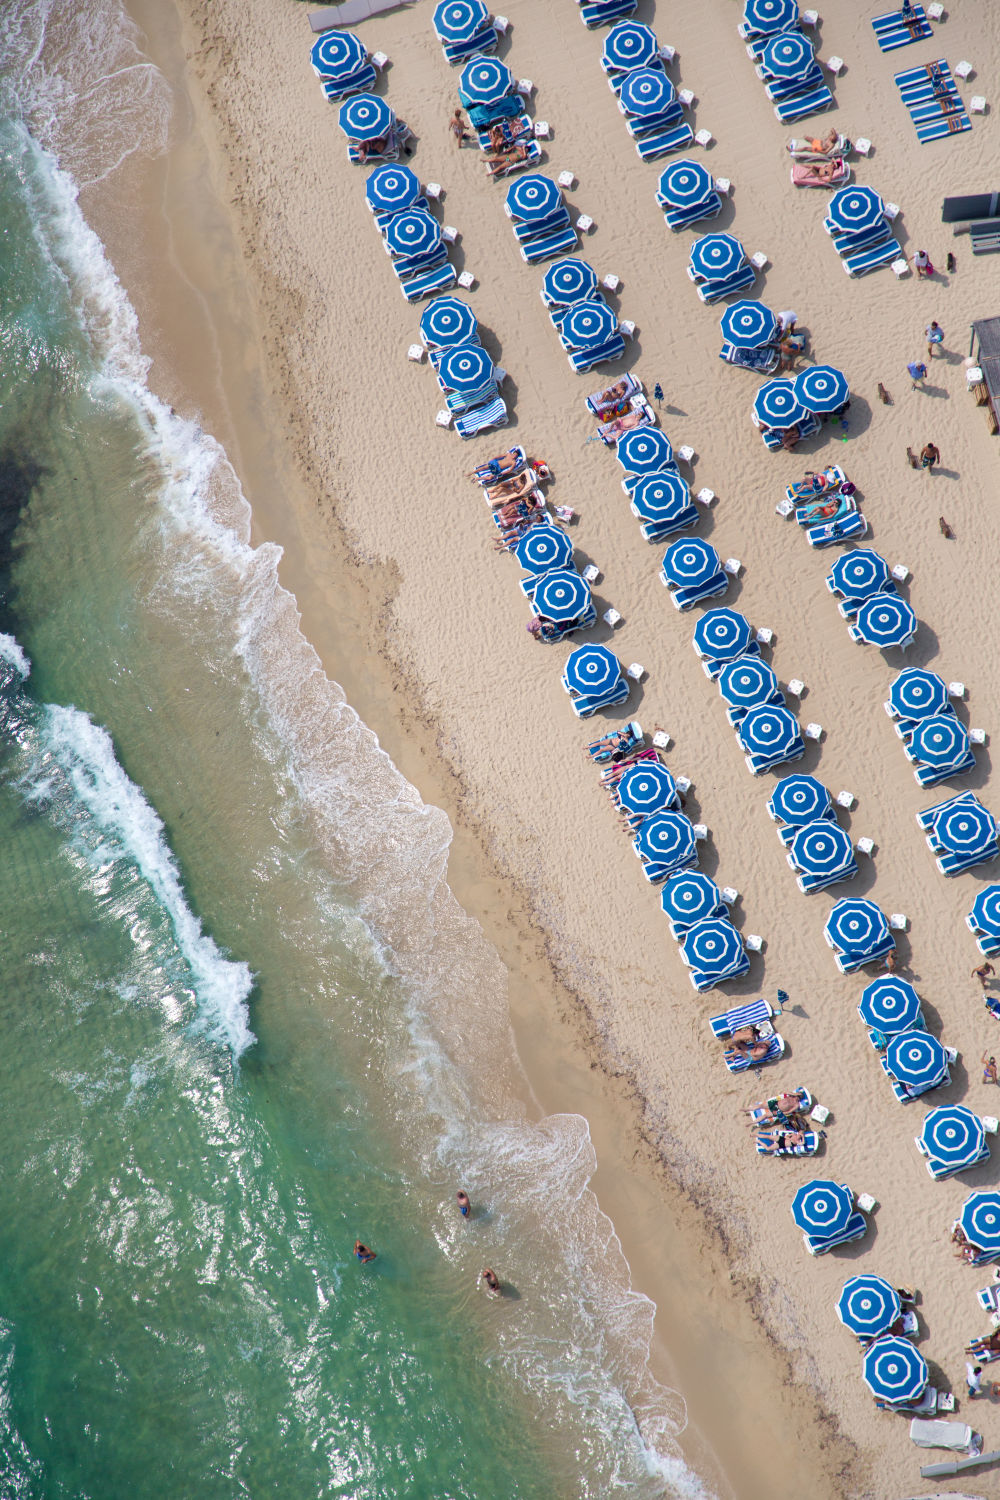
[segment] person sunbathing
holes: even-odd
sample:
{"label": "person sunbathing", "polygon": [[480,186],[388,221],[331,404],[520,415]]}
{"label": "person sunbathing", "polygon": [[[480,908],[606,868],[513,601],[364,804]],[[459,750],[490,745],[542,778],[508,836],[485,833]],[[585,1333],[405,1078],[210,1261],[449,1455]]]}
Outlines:
{"label": "person sunbathing", "polygon": [[826,154],[833,150],[838,145],[839,135],[837,129],[832,127],[822,139],[806,138],[804,144],[807,148],[816,152]]}
{"label": "person sunbathing", "polygon": [[491,177],[499,174],[514,165],[528,161],[529,157],[528,145],[516,143],[486,158],[486,166],[487,172]]}
{"label": "person sunbathing", "polygon": [[785,1130],[785,1131],[762,1133],[757,1137],[758,1145],[763,1143],[766,1153],[778,1155],[786,1153],[791,1153],[805,1146],[805,1133],[800,1130]]}
{"label": "person sunbathing", "polygon": [[799,1113],[808,1101],[809,1095],[805,1089],[800,1089],[794,1092],[787,1092],[768,1099],[762,1104],[755,1104],[744,1110],[744,1114],[755,1115],[759,1118],[751,1126],[780,1124],[791,1126],[792,1120],[796,1122],[794,1128],[801,1128],[798,1119]]}
{"label": "person sunbathing", "polygon": [[601,423],[601,435],[605,442],[616,439],[627,432],[646,424],[649,420],[644,412],[632,410]]}
{"label": "person sunbathing", "polygon": [[532,476],[525,472],[517,476],[485,487],[487,495],[491,501],[501,501],[507,499],[515,499],[529,491],[533,485]]}
{"label": "person sunbathing", "polygon": [[550,642],[559,638],[560,632],[556,625],[543,616],[536,616],[526,624],[526,629],[535,639]]}
{"label": "person sunbathing", "polygon": [[490,148],[495,152],[502,152],[531,132],[531,127],[529,123],[522,121],[512,122],[502,121],[489,125],[488,132]]}
{"label": "person sunbathing", "polygon": [[971,1340],[966,1352],[978,1358],[1000,1356],[1000,1328],[996,1328],[988,1337],[978,1337]]}
{"label": "person sunbathing", "polygon": [[781,433],[781,447],[787,451],[792,451],[802,436],[800,427],[797,423],[792,426]]}
{"label": "person sunbathing", "polygon": [[371,141],[354,143],[360,162],[364,162],[371,156],[382,155],[388,148],[388,135]]}
{"label": "person sunbathing", "polygon": [[616,403],[625,398],[630,394],[628,378],[624,378],[609,387],[595,398],[594,404],[600,408]]}
{"label": "person sunbathing", "polygon": [[468,473],[466,477],[477,479],[481,483],[488,483],[505,475],[513,475],[524,465],[524,459],[519,449],[512,449],[507,452],[487,461]]}
{"label": "person sunbathing", "polygon": [[765,1056],[770,1046],[770,1039],[761,1039],[756,1026],[748,1026],[739,1029],[732,1034],[731,1043],[727,1051],[727,1057],[731,1055],[737,1058],[742,1057],[748,1057],[752,1060],[759,1060]]}

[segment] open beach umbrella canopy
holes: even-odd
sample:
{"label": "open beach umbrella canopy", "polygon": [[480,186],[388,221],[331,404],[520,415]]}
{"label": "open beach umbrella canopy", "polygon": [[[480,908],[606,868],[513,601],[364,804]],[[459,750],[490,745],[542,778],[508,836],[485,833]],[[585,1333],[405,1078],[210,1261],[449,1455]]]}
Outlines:
{"label": "open beach umbrella canopy", "polygon": [[768,704],[779,691],[778,680],[772,668],[757,657],[748,657],[728,664],[723,669],[718,679],[720,694],[727,707],[747,709]]}
{"label": "open beach umbrella canopy", "polygon": [[630,431],[618,440],[615,453],[626,472],[642,476],[656,474],[673,462],[673,448],[665,432],[660,429],[647,426]]}
{"label": "open beach umbrella canopy", "polygon": [[928,1032],[919,1030],[912,1030],[894,1036],[889,1041],[886,1051],[886,1064],[889,1071],[899,1082],[913,1089],[923,1090],[937,1086],[946,1076],[948,1069],[948,1058],[942,1043]]}
{"label": "open beach umbrella canopy", "polygon": [[602,57],[602,65],[606,71],[627,71],[648,66],[660,57],[657,36],[649,26],[635,21],[627,20],[618,23],[612,27],[605,40]]}
{"label": "open beach umbrella canopy", "polygon": [[940,676],[926,669],[909,668],[900,672],[891,685],[888,700],[897,717],[916,720],[937,715],[949,709],[950,705],[946,684]]}
{"label": "open beach umbrella canopy", "polygon": [[837,591],[847,598],[865,599],[879,592],[889,580],[890,572],[888,564],[873,548],[856,548],[844,553],[837,558],[831,569],[830,578]]}
{"label": "open beach umbrella canopy", "polygon": [[566,682],[572,690],[585,696],[594,696],[611,690],[621,677],[621,666],[616,656],[606,647],[598,645],[586,645],[575,648],[568,657],[564,674]]}
{"label": "open beach umbrella canopy", "polygon": [[666,523],[678,519],[690,504],[690,491],[686,481],[675,471],[669,470],[639,477],[632,492],[632,505],[642,520],[653,523]]}
{"label": "open beach umbrella canopy", "polygon": [[916,616],[910,605],[898,596],[879,594],[863,603],[856,617],[856,628],[862,640],[881,649],[904,647],[912,640],[917,628]]}
{"label": "open beach umbrella canopy", "polygon": [[595,348],[608,342],[616,332],[618,325],[616,316],[605,303],[589,301],[577,303],[570,307],[563,318],[560,327],[561,335],[570,348],[579,351]]}
{"label": "open beach umbrella canopy", "polygon": [[695,856],[696,846],[693,826],[688,818],[681,813],[668,811],[655,814],[642,823],[633,842],[638,854],[653,864],[670,864],[678,867],[691,860]]}
{"label": "open beach umbrella canopy", "polygon": [[929,1377],[928,1367],[923,1355],[909,1340],[898,1337],[883,1337],[876,1340],[865,1352],[863,1362],[863,1378],[875,1397],[891,1404],[911,1403],[918,1400],[925,1388]]}
{"label": "open beach umbrella canopy", "polygon": [[646,762],[630,766],[619,779],[615,791],[618,802],[623,811],[635,815],[646,817],[670,808],[677,799],[676,785],[673,777],[665,767],[654,762]]}
{"label": "open beach umbrella canopy", "polygon": [[979,1161],[985,1142],[985,1129],[982,1120],[972,1111],[963,1105],[948,1105],[933,1109],[925,1116],[919,1139],[928,1156],[956,1171],[975,1165]]}
{"label": "open beach umbrella canopy", "polygon": [[780,324],[777,315],[759,300],[744,299],[736,302],[726,309],[721,320],[721,328],[724,339],[739,348],[756,349],[774,340],[778,335]]}
{"label": "open beach umbrella canopy", "polygon": [[831,1180],[814,1179],[798,1189],[793,1199],[791,1207],[794,1222],[806,1234],[819,1238],[830,1238],[843,1232],[850,1220],[853,1209],[853,1195],[850,1189]]}
{"label": "open beach umbrella canopy", "polygon": [[923,1020],[919,996],[913,985],[898,976],[888,974],[878,977],[864,988],[858,1010],[865,1025],[886,1034],[901,1033],[921,1024]]}
{"label": "open beach umbrella canopy", "polygon": [[704,202],[715,190],[713,176],[704,165],[689,159],[682,159],[669,164],[660,175],[657,195],[660,202],[666,206],[679,210],[692,208]]}
{"label": "open beach umbrella canopy", "polygon": [[330,79],[335,82],[349,77],[361,69],[367,58],[367,52],[362,42],[351,31],[331,30],[324,33],[311,49],[312,66],[320,77]]}
{"label": "open beach umbrella canopy", "polygon": [[872,1275],[859,1275],[849,1279],[844,1285],[836,1306],[837,1315],[842,1324],[859,1338],[875,1338],[887,1332],[902,1314],[902,1307],[898,1292],[884,1278]]}
{"label": "open beach umbrella canopy", "polygon": [[388,134],[394,123],[394,112],[384,99],[370,94],[358,94],[341,105],[338,115],[338,121],[341,129],[350,141],[364,143],[382,138]]}
{"label": "open beach umbrella canopy", "polygon": [[753,412],[761,428],[784,430],[805,420],[808,414],[798,401],[792,379],[777,378],[765,382],[758,390],[753,403]]}
{"label": "open beach umbrella canopy", "polygon": [[489,19],[489,12],[483,0],[443,0],[433,11],[432,22],[436,35],[444,44],[455,45],[468,41],[484,28]]}
{"label": "open beach umbrella canopy", "polygon": [[554,569],[542,575],[533,595],[533,607],[536,614],[556,623],[570,623],[580,618],[587,610],[591,601],[589,586],[579,573],[571,569]]}
{"label": "open beach umbrella canopy", "polygon": [[744,946],[740,934],[727,917],[718,917],[705,920],[692,926],[683,939],[682,948],[684,960],[687,965],[724,978],[740,965],[744,954]]}
{"label": "open beach umbrella canopy", "polygon": [[735,660],[749,650],[753,640],[752,628],[744,616],[738,611],[723,607],[718,607],[707,611],[698,621],[693,631],[693,644],[697,655],[718,660]]}
{"label": "open beach umbrella canopy", "polygon": [[799,16],[797,0],[746,0],[743,15],[743,23],[748,31],[764,35],[768,35],[789,30],[798,24]]}
{"label": "open beach umbrella canopy", "polygon": [[597,287],[598,281],[597,274],[587,262],[575,257],[569,257],[555,262],[547,268],[543,280],[543,295],[549,304],[557,306],[567,306],[591,297]]}
{"label": "open beach umbrella canopy", "polygon": [[516,558],[521,567],[531,574],[540,575],[554,568],[564,568],[570,563],[573,553],[573,544],[566,532],[556,526],[536,524],[530,527],[517,545]]}
{"label": "open beach umbrella canopy", "polygon": [[996,843],[997,829],[993,815],[975,798],[944,809],[934,823],[934,835],[945,851],[958,855],[966,855],[985,850]]}
{"label": "open beach umbrella canopy", "polygon": [[970,1243],[987,1254],[1000,1252],[1000,1193],[993,1191],[978,1191],[970,1195],[963,1205],[959,1215],[959,1225]]}
{"label": "open beach umbrella canopy", "polygon": [[803,874],[818,878],[826,876],[832,877],[850,868],[854,861],[854,849],[849,835],[835,822],[826,820],[802,826],[793,836],[790,846],[790,853],[797,867]]}
{"label": "open beach umbrella canopy", "polygon": [[509,67],[499,59],[494,57],[478,56],[466,64],[461,73],[458,88],[459,99],[465,107],[498,104],[514,87],[514,78]]}
{"label": "open beach umbrella canopy", "polygon": [[985,935],[1000,937],[1000,884],[992,884],[980,892],[975,899],[970,915],[978,930]]}
{"label": "open beach umbrella canopy", "polygon": [[543,174],[533,173],[517,179],[508,189],[506,196],[506,207],[512,219],[524,223],[534,223],[551,215],[563,202],[562,190],[555,181]]}
{"label": "open beach umbrella canopy", "polygon": [[843,954],[854,957],[880,951],[890,934],[888,922],[880,908],[872,901],[861,898],[848,898],[836,902],[831,911],[824,930],[828,943]]}
{"label": "open beach umbrella canopy", "polygon": [[425,210],[411,209],[393,216],[386,225],[384,235],[386,243],[391,253],[398,256],[419,256],[431,254],[441,242],[441,229],[436,219]]}
{"label": "open beach umbrella canopy", "polygon": [[478,343],[449,347],[442,356],[438,370],[440,380],[445,391],[466,394],[478,391],[494,377],[494,365],[486,353]]}
{"label": "open beach umbrella canopy", "polygon": [[761,54],[760,65],[770,77],[779,80],[793,80],[801,78],[808,73],[814,62],[814,51],[811,42],[800,30],[790,30],[772,36],[765,45]]}
{"label": "open beach umbrella canopy", "polygon": [[420,183],[416,174],[406,165],[384,164],[375,168],[366,180],[366,198],[373,211],[381,213],[399,213],[411,208],[420,196]]}
{"label": "open beach umbrella canopy", "polygon": [[669,877],[661,890],[661,908],[676,930],[682,932],[698,923],[723,914],[725,909],[718,886],[709,876],[699,871],[692,870],[678,873]]}
{"label": "open beach umbrella canopy", "polygon": [[622,82],[619,95],[622,107],[631,118],[650,119],[664,112],[675,100],[676,92],[672,83],[661,68],[642,67],[629,72]]}
{"label": "open beach umbrella canopy", "polygon": [[969,731],[954,714],[944,714],[920,720],[914,729],[909,744],[909,752],[917,763],[939,769],[957,766],[967,757],[970,747]]}
{"label": "open beach umbrella canopy", "polygon": [[885,206],[884,201],[873,188],[848,184],[834,192],[829,201],[826,218],[836,233],[859,233],[874,228],[883,219]]}
{"label": "open beach umbrella canopy", "polygon": [[718,554],[710,544],[697,537],[682,539],[672,544],[665,552],[662,565],[664,575],[670,584],[678,588],[698,588],[706,584],[720,572],[721,566]]}
{"label": "open beach umbrella canopy", "polygon": [[692,271],[698,276],[711,283],[728,277],[737,271],[745,262],[745,252],[741,242],[734,236],[723,232],[703,236],[695,240],[691,247],[689,260]]}
{"label": "open beach umbrella canopy", "polygon": [[459,299],[451,297],[441,297],[432,301],[420,316],[420,332],[426,343],[434,347],[443,348],[461,344],[472,343],[476,338],[478,331],[478,320],[470,307]]}
{"label": "open beach umbrella canopy", "polygon": [[[793,714],[786,708],[775,705],[751,709],[744,718],[737,731],[741,745],[748,754],[767,758],[776,757],[780,759],[789,757],[801,741],[798,724]],[[825,822],[822,828],[830,828],[836,826]]]}
{"label": "open beach umbrella canopy", "polygon": [[777,820],[793,826],[800,826],[827,818],[832,808],[832,801],[829,791],[817,778],[807,775],[793,774],[780,779],[776,784],[768,805],[772,816]]}
{"label": "open beach umbrella canopy", "polygon": [[796,398],[803,407],[819,416],[829,415],[839,410],[849,400],[849,388],[847,380],[841,371],[829,365],[816,365],[802,371],[794,377],[793,386]]}

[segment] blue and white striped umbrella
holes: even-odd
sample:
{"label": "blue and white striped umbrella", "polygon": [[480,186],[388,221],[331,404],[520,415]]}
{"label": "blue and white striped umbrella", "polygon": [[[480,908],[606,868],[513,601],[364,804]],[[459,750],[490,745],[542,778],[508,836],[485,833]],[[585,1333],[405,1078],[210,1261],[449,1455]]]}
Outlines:
{"label": "blue and white striped umbrella", "polygon": [[563,568],[569,564],[573,555],[573,544],[565,531],[555,526],[537,524],[530,527],[517,545],[516,558],[521,567],[531,574],[540,575],[554,568]]}
{"label": "blue and white striped umbrella", "polygon": [[736,659],[748,651],[753,639],[751,626],[742,614],[729,608],[719,607],[708,611],[698,620],[693,633],[693,644],[698,655],[722,661]]}
{"label": "blue and white striped umbrella", "polygon": [[883,649],[895,647],[904,647],[912,640],[917,628],[916,616],[910,605],[898,596],[879,594],[865,601],[859,610],[855,622],[858,633],[863,641]]}
{"label": "blue and white striped umbrella", "polygon": [[909,743],[909,752],[916,762],[936,769],[957,766],[967,757],[970,747],[969,731],[954,714],[943,714],[923,719],[916,725]]}
{"label": "blue and white striped umbrella", "polygon": [[384,99],[370,94],[358,94],[341,105],[338,115],[338,121],[341,129],[350,141],[363,143],[380,139],[388,134],[395,120],[394,112]]}
{"label": "blue and white striped umbrella", "polygon": [[727,707],[747,709],[767,704],[779,690],[777,677],[772,668],[757,657],[747,657],[728,664],[723,669],[718,679],[720,694]]}
{"label": "blue and white striped umbrella", "polygon": [[686,816],[678,812],[667,811],[658,813],[645,820],[640,826],[633,843],[638,854],[652,863],[682,865],[694,856],[696,847],[693,825]]}
{"label": "blue and white striped umbrella", "polygon": [[847,598],[865,599],[879,592],[888,581],[890,574],[889,566],[881,555],[871,548],[855,548],[838,557],[831,568],[830,578],[836,590]]}
{"label": "blue and white striped umbrella", "polygon": [[433,11],[432,23],[439,40],[446,44],[455,45],[471,40],[486,24],[489,19],[489,12],[483,0],[443,0]]}
{"label": "blue and white striped umbrella", "polygon": [[940,714],[949,707],[949,699],[946,684],[939,675],[925,669],[909,668],[900,672],[891,686],[888,700],[895,713],[902,718],[915,720]]}
{"label": "blue and white striped umbrella", "polygon": [[435,250],[441,242],[441,229],[436,219],[426,210],[412,209],[393,216],[385,226],[384,238],[391,253],[398,256],[419,256],[428,255]]}
{"label": "blue and white striped umbrella", "polygon": [[617,331],[618,323],[614,313],[604,302],[588,301],[574,304],[567,312],[560,326],[562,337],[570,348],[580,351],[596,348],[608,342]]}
{"label": "blue and white striped umbrella", "polygon": [[506,195],[506,206],[512,219],[525,223],[534,223],[549,216],[559,208],[563,201],[562,191],[556,182],[543,174],[533,173],[517,179],[509,188]]}
{"label": "blue and white striped umbrella", "polygon": [[419,327],[422,337],[429,346],[443,348],[474,342],[478,334],[478,320],[470,307],[459,299],[452,297],[441,297],[432,301],[421,315]]}
{"label": "blue and white striped umbrella", "polygon": [[745,262],[745,252],[741,242],[734,236],[723,232],[700,237],[692,243],[689,260],[692,271],[710,283],[721,280],[735,273]]}
{"label": "blue and white striped umbrella", "polygon": [[761,428],[784,430],[804,421],[808,414],[798,401],[792,380],[782,378],[776,378],[766,382],[759,389],[753,401],[753,412]]}
{"label": "blue and white striped umbrella", "polygon": [[768,35],[789,30],[798,23],[799,15],[797,0],[746,0],[743,15],[743,23],[748,31],[764,35]]}
{"label": "blue and white striped umbrella", "polygon": [[942,1043],[928,1032],[920,1030],[912,1030],[892,1036],[889,1041],[886,1050],[886,1064],[889,1071],[899,1082],[911,1088],[922,1090],[932,1088],[943,1081],[948,1071],[948,1058]]}
{"label": "blue and white striped umbrella", "polygon": [[827,212],[827,220],[837,233],[859,233],[875,228],[884,218],[885,202],[873,188],[856,185],[848,185],[837,190],[830,199]]}
{"label": "blue and white striped umbrella", "polygon": [[656,762],[640,762],[628,768],[620,778],[615,789],[616,798],[622,810],[630,814],[648,817],[669,808],[675,803],[677,796],[676,784],[672,775],[665,767]]}
{"label": "blue and white striped umbrella", "polygon": [[657,196],[662,205],[680,210],[691,208],[704,202],[715,189],[712,175],[703,164],[689,159],[680,159],[667,166],[660,176]]}
{"label": "blue and white striped umbrella", "polygon": [[824,929],[828,942],[844,955],[856,958],[863,954],[874,954],[880,951],[890,934],[888,922],[878,905],[871,900],[860,898],[848,898],[836,902],[832,908]]}
{"label": "blue and white striped umbrella", "polygon": [[996,842],[997,826],[992,814],[976,799],[947,808],[934,822],[934,834],[946,852],[963,855],[985,850]]}
{"label": "blue and white striped umbrella", "polygon": [[820,1238],[830,1238],[843,1232],[851,1217],[853,1210],[853,1195],[849,1188],[830,1180],[814,1179],[798,1189],[793,1199],[791,1209],[795,1223],[806,1234]]}
{"label": "blue and white striped umbrella", "polygon": [[497,104],[513,89],[514,79],[510,68],[497,57],[478,56],[465,65],[461,73],[458,88],[460,102],[466,107]]}
{"label": "blue and white striped umbrella", "polygon": [[690,490],[685,480],[673,469],[638,478],[632,493],[632,505],[642,520],[656,524],[665,524],[678,518],[690,504]]}
{"label": "blue and white striped umbrella", "polygon": [[617,441],[616,454],[626,473],[643,476],[657,474],[673,462],[673,448],[665,432],[660,429],[647,426],[630,431]]}
{"label": "blue and white striped umbrella", "polygon": [[899,1294],[884,1278],[871,1275],[859,1275],[849,1279],[844,1285],[836,1306],[837,1315],[842,1324],[859,1338],[875,1338],[887,1332],[901,1315],[902,1309]]}
{"label": "blue and white striped umbrella", "polygon": [[664,575],[670,584],[678,588],[698,588],[709,582],[722,569],[718,554],[711,545],[700,538],[692,537],[675,541],[665,552],[662,565]]}
{"label": "blue and white striped umbrella", "polygon": [[494,375],[494,365],[487,354],[478,343],[449,347],[442,356],[438,370],[440,382],[446,391],[465,394],[477,391],[487,384]]}
{"label": "blue and white striped umbrella", "polygon": [[384,164],[375,168],[366,180],[366,198],[373,211],[380,213],[399,213],[410,209],[420,196],[420,183],[416,174],[406,165]]}
{"label": "blue and white striped umbrella", "polygon": [[922,1022],[922,1014],[919,996],[913,985],[898,976],[888,974],[878,977],[864,988],[858,1009],[864,1024],[887,1035],[907,1031]]}
{"label": "blue and white striped umbrella", "polygon": [[670,920],[677,936],[696,924],[723,914],[725,910],[718,886],[709,876],[699,871],[688,870],[670,876],[661,890],[661,909]]}
{"label": "blue and white striped umbrella", "polygon": [[629,20],[614,24],[606,38],[602,55],[602,66],[605,71],[628,71],[649,66],[659,55],[658,38],[648,25]]}
{"label": "blue and white striped umbrella", "polygon": [[801,31],[793,30],[773,35],[763,48],[759,64],[771,78],[779,80],[795,80],[803,77],[813,66],[814,52],[811,42]]}
{"label": "blue and white striped umbrella", "polygon": [[875,1397],[891,1404],[906,1404],[918,1401],[927,1384],[929,1375],[927,1363],[920,1351],[907,1339],[899,1337],[884,1337],[875,1340],[865,1352],[863,1362],[863,1378]]}
{"label": "blue and white striped umbrella", "polygon": [[[744,750],[751,755],[766,757],[790,755],[800,739],[798,724],[794,716],[787,708],[778,705],[750,709],[738,729],[739,740]],[[835,826],[824,823],[824,827]]]}
{"label": "blue and white striped umbrella", "polygon": [[833,876],[849,868],[854,860],[854,852],[850,836],[835,822],[825,820],[802,826],[793,836],[790,846],[790,854],[795,864],[803,874],[815,877]]}
{"label": "blue and white striped umbrella", "polygon": [[569,257],[555,262],[547,268],[543,280],[543,296],[550,305],[565,306],[588,299],[596,290],[598,282],[597,274],[587,262],[575,257]]}
{"label": "blue and white striped umbrella", "polygon": [[976,1164],[980,1157],[985,1143],[985,1131],[983,1122],[973,1111],[962,1105],[948,1105],[933,1109],[925,1117],[919,1138],[928,1155],[955,1172]]}
{"label": "blue and white striped umbrella", "polygon": [[567,659],[564,675],[566,683],[573,691],[586,696],[594,696],[610,690],[618,681],[621,675],[621,666],[617,658],[607,647],[599,645],[584,645],[574,649]]}
{"label": "blue and white striped umbrella", "polygon": [[311,49],[311,60],[313,68],[321,78],[327,78],[335,82],[349,77],[361,69],[367,58],[367,52],[359,38],[349,31],[331,30],[322,35]]}
{"label": "blue and white striped umbrella", "polygon": [[983,1252],[990,1253],[1000,1252],[1000,1193],[993,1191],[976,1191],[963,1204],[959,1217],[959,1224],[969,1242]]}
{"label": "blue and white striped umbrella", "polygon": [[676,92],[671,81],[661,69],[638,68],[627,74],[622,83],[619,95],[622,107],[630,117],[642,119],[650,119],[664,112],[675,100]]}
{"label": "blue and white striped umbrella", "polygon": [[589,586],[579,573],[571,569],[556,569],[542,575],[533,595],[533,604],[536,614],[556,623],[569,623],[578,619],[587,611],[591,601]]}
{"label": "blue and white striped umbrella", "polygon": [[726,309],[721,320],[723,338],[738,348],[756,349],[774,340],[778,335],[780,324],[777,315],[759,300],[745,299],[736,302]]}
{"label": "blue and white striped umbrella", "polygon": [[687,965],[724,978],[740,963],[744,953],[744,945],[740,934],[727,917],[707,919],[691,927],[683,939],[682,948],[684,960]]}
{"label": "blue and white striped umbrella", "polygon": [[817,778],[808,775],[794,774],[780,779],[776,784],[768,805],[773,817],[790,825],[799,826],[826,818],[833,804],[829,791]]}
{"label": "blue and white striped umbrella", "polygon": [[795,395],[801,405],[816,415],[825,416],[838,411],[849,400],[849,388],[847,380],[843,373],[832,366],[818,364],[802,371],[794,377],[793,384]]}
{"label": "blue and white striped umbrella", "polygon": [[992,884],[980,892],[975,899],[970,915],[979,931],[988,936],[1000,937],[1000,884]]}

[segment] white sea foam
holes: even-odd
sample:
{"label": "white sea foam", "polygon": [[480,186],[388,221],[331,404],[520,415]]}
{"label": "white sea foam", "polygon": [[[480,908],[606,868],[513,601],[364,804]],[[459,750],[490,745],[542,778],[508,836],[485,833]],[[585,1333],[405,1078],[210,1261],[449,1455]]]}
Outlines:
{"label": "white sea foam", "polygon": [[22,681],[26,680],[30,674],[31,666],[29,658],[15,638],[11,635],[4,633],[0,633],[0,657],[10,665],[17,673]]}

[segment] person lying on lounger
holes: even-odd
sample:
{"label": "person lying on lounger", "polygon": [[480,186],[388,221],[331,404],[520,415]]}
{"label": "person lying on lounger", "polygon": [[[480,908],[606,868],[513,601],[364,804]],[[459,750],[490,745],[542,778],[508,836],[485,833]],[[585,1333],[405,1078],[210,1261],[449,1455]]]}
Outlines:
{"label": "person lying on lounger", "polygon": [[387,151],[389,137],[385,136],[371,141],[354,143],[360,163],[366,161],[369,157],[383,154]]}
{"label": "person lying on lounger", "polygon": [[613,441],[625,433],[648,423],[648,416],[642,411],[630,410],[601,424],[600,431],[602,439],[606,442]]}
{"label": "person lying on lounger", "polygon": [[488,126],[488,133],[490,148],[495,152],[503,152],[515,143],[531,133],[531,124],[521,121],[500,121]]}
{"label": "person lying on lounger", "polygon": [[533,478],[526,472],[511,479],[501,481],[485,487],[486,493],[490,500],[495,502],[510,499],[515,499],[528,492],[533,486]]}
{"label": "person lying on lounger", "polygon": [[801,1088],[793,1092],[786,1092],[768,1099],[762,1104],[755,1104],[744,1110],[745,1113],[755,1117],[752,1123],[752,1128],[776,1124],[795,1129],[802,1128],[799,1113],[805,1106],[809,1100],[808,1092]]}
{"label": "person lying on lounger", "polygon": [[765,1153],[777,1155],[791,1153],[805,1146],[805,1133],[800,1130],[783,1130],[785,1131],[761,1133],[757,1138],[758,1151],[762,1146]]}
{"label": "person lying on lounger", "polygon": [[792,451],[802,436],[800,427],[797,423],[792,426],[781,433],[781,447],[787,451]]}
{"label": "person lying on lounger", "polygon": [[804,143],[807,148],[819,153],[827,153],[836,148],[840,139],[839,132],[832,126],[826,136],[820,139],[806,138]]}
{"label": "person lying on lounger", "polygon": [[486,157],[486,166],[488,175],[493,176],[498,175],[517,163],[528,161],[529,157],[528,145],[516,143],[491,156]]}
{"label": "person lying on lounger", "polygon": [[967,1347],[966,1352],[977,1358],[991,1359],[1000,1355],[1000,1328],[996,1328],[987,1338],[979,1337],[972,1339]]}
{"label": "person lying on lounger", "polygon": [[726,1049],[726,1056],[730,1061],[745,1058],[760,1060],[767,1054],[770,1046],[770,1039],[762,1039],[756,1026],[741,1027],[732,1034],[730,1045]]}
{"label": "person lying on lounger", "polygon": [[507,452],[487,461],[468,473],[466,477],[474,478],[484,486],[507,475],[515,475],[524,465],[525,459],[521,448],[513,448]]}

